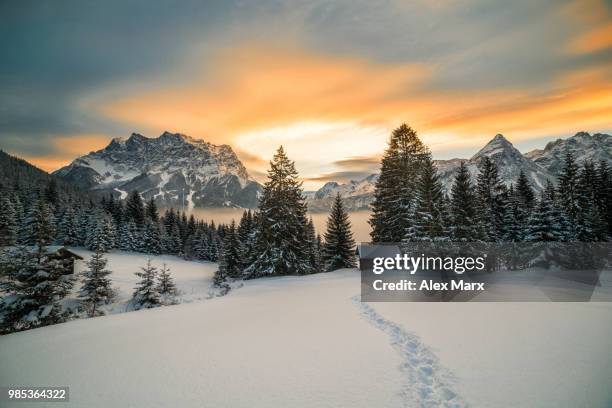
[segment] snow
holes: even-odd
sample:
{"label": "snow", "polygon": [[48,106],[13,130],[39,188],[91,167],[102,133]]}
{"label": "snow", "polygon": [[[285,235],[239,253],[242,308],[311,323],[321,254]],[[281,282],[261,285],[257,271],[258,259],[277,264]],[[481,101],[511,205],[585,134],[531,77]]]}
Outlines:
{"label": "snow", "polygon": [[[178,257],[169,255],[154,256],[138,253],[118,251],[113,251],[104,255],[108,261],[107,268],[113,272],[110,276],[113,288],[117,290],[117,298],[112,305],[102,307],[106,312],[111,314],[124,312],[130,308],[128,304],[139,279],[134,272],[142,272],[140,268],[144,266],[149,258],[153,259],[151,264],[159,269],[163,263],[167,265],[180,293],[178,301],[182,303],[208,299],[210,295],[209,291],[214,273],[217,268],[217,264],[203,261],[199,262],[190,262]],[[91,252],[83,249],[71,248],[71,250],[85,259],[75,261],[75,272],[80,273],[87,268],[85,262],[91,257]],[[68,305],[76,302],[78,293],[81,283],[77,282],[73,290],[73,294],[65,299],[64,303]]]}
{"label": "snow", "polygon": [[[357,270],[342,270],[325,274],[252,280],[225,296],[207,299],[207,290],[214,265],[190,262],[167,256],[153,258],[154,264],[168,263],[179,288],[199,293],[180,305],[80,320],[0,337],[0,384],[70,385],[71,405],[91,407],[127,406],[132,407],[409,407],[432,406],[513,407],[608,406],[612,398],[609,380],[612,376],[612,324],[612,303],[363,303],[359,302],[360,278]],[[129,253],[110,253],[109,268],[117,272],[113,279],[123,293],[130,293],[134,282],[131,274],[147,257]],[[13,406],[29,407],[23,401]]]}

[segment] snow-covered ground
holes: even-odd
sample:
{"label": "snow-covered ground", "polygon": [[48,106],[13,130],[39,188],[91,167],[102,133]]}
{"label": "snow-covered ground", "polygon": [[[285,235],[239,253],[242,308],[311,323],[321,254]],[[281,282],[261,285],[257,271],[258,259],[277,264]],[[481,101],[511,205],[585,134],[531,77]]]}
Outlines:
{"label": "snow-covered ground", "polygon": [[[180,293],[177,298],[178,302],[183,303],[204,300],[212,296],[210,289],[214,272],[218,267],[217,263],[203,262],[188,262],[179,257],[167,255],[157,256],[131,252],[113,251],[104,255],[108,261],[107,268],[112,271],[111,277],[117,296],[114,302],[110,305],[102,307],[108,314],[123,313],[130,309],[129,302],[139,278],[134,273],[140,271],[150,257],[153,265],[159,269],[164,263],[167,265]],[[83,257],[85,260],[75,262],[75,273],[79,274],[87,268],[86,263],[92,252],[81,248],[70,248],[73,252]],[[77,281],[74,287],[73,294],[65,299],[64,304],[69,305],[78,302],[77,298],[81,282]]]}
{"label": "snow-covered ground", "polygon": [[[353,269],[302,277],[284,277],[249,281],[223,297],[208,298],[208,287],[215,264],[189,263],[173,257],[160,257],[169,265],[181,290],[192,288],[191,302],[173,306],[76,321],[0,337],[0,385],[70,386],[70,404],[52,403],[50,406],[99,407],[411,407],[432,406],[515,407],[609,407],[612,402],[612,303],[359,303],[359,273]],[[134,271],[147,257],[116,253],[109,255],[112,270]],[[135,279],[123,271],[114,277],[122,292],[130,294]],[[42,407],[42,403],[15,403],[15,407]]]}

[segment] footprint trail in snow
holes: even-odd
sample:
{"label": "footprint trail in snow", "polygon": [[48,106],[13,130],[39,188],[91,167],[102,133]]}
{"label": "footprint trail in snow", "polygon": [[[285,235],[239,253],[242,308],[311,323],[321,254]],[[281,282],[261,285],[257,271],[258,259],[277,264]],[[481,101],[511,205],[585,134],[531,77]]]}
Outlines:
{"label": "footprint trail in snow", "polygon": [[467,407],[468,405],[451,386],[452,378],[449,372],[441,366],[438,359],[430,349],[425,346],[419,337],[406,331],[399,325],[382,317],[372,307],[360,301],[360,296],[358,295],[351,299],[359,308],[362,316],[374,326],[390,336],[390,341],[394,349],[398,351],[402,359],[400,370],[404,375],[404,384],[401,392],[405,407],[414,407]]}

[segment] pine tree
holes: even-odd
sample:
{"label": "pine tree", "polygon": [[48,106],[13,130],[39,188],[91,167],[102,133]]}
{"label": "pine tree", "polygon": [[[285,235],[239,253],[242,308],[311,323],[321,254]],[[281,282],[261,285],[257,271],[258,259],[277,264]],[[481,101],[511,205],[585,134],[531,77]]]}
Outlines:
{"label": "pine tree", "polygon": [[314,224],[312,218],[310,218],[307,225],[306,230],[306,235],[307,255],[308,261],[312,269],[312,272],[320,272],[320,263],[317,245],[317,238],[315,229]]}
{"label": "pine tree", "polygon": [[54,218],[52,211],[43,199],[38,199],[31,207],[28,211],[22,227],[22,231],[21,242],[25,244],[36,245],[43,247],[50,245],[53,241],[55,233]]}
{"label": "pine tree", "polygon": [[160,295],[159,294],[156,283],[158,270],[151,265],[151,259],[148,259],[146,266],[141,268],[142,272],[136,272],[135,275],[139,277],[140,280],[133,294],[132,303],[136,310],[144,308],[153,308],[161,305]]}
{"label": "pine tree", "polygon": [[159,226],[158,222],[149,219],[146,223],[144,229],[142,247],[144,252],[147,253],[157,255],[162,252],[162,246],[160,233]]}
{"label": "pine tree", "polygon": [[157,290],[160,296],[161,303],[164,305],[169,305],[177,303],[176,297],[178,293],[176,286],[172,277],[169,269],[165,263],[164,263],[161,268],[159,273]]}
{"label": "pine tree", "polygon": [[508,200],[506,212],[504,216],[504,222],[505,228],[503,237],[503,241],[508,242],[519,242],[523,241],[527,230],[528,213],[524,210],[523,199],[520,193],[515,192],[513,185],[511,185],[508,194]]}
{"label": "pine tree", "polygon": [[312,269],[307,258],[306,233],[307,222],[306,213],[307,209],[302,189],[294,163],[288,159],[282,147],[279,147],[270,164],[270,169],[268,173],[268,181],[265,183],[259,204],[259,210],[256,217],[256,234],[255,250],[258,256],[245,272],[247,278],[270,275],[301,274],[311,273]]}
{"label": "pine tree", "polygon": [[380,175],[376,183],[372,208],[372,215],[369,222],[372,227],[371,237],[373,242],[377,243],[390,242],[400,242],[408,229],[412,226],[411,215],[414,211],[415,201],[416,181],[420,173],[420,168],[429,156],[428,149],[422,144],[415,131],[403,123],[401,126],[392,132],[389,144],[383,156]]}
{"label": "pine tree", "polygon": [[91,218],[91,231],[85,244],[88,249],[93,250],[99,250],[102,252],[107,252],[115,247],[117,239],[114,224],[110,218],[110,217],[103,213],[99,212]]}
{"label": "pine tree", "polygon": [[476,199],[472,189],[469,172],[464,162],[462,162],[455,177],[451,192],[451,206],[452,222],[451,235],[453,240],[469,242],[479,240],[480,236],[478,228],[478,222],[476,218]]}
{"label": "pine tree", "polygon": [[253,216],[250,210],[246,210],[243,214],[238,227],[237,231],[240,244],[240,255],[242,262],[242,270],[246,269],[252,262],[255,256],[254,249],[254,239],[255,225]]}
{"label": "pine tree", "polygon": [[612,236],[612,174],[606,161],[601,160],[599,164],[596,189],[595,189],[597,197],[596,196],[597,203],[600,213],[605,221],[607,226],[607,232],[609,236]]}
{"label": "pine tree", "polygon": [[520,201],[520,203],[526,211],[530,210],[534,207],[535,203],[535,195],[532,187],[523,170],[521,169],[516,185],[516,193],[517,197]]}
{"label": "pine tree", "polygon": [[134,190],[135,191],[130,192],[126,200],[125,215],[128,221],[133,221],[139,228],[144,225],[145,217],[145,210],[143,202],[141,197],[138,191]]}
{"label": "pine tree", "polygon": [[115,292],[113,291],[109,277],[111,271],[106,269],[107,261],[103,256],[102,243],[98,239],[96,249],[87,263],[88,269],[83,273],[84,279],[79,295],[87,311],[89,317],[104,315],[104,312],[99,308],[103,305],[111,303],[115,296]]}
{"label": "pine tree", "polygon": [[13,245],[16,241],[17,238],[18,224],[17,214],[12,202],[9,197],[5,195],[0,200],[0,247]]}
{"label": "pine tree", "polygon": [[352,268],[356,267],[355,254],[355,242],[351,230],[351,225],[343,204],[340,194],[337,194],[327,221],[327,229],[324,235],[325,242],[324,242],[322,259],[325,266],[325,270],[330,271],[342,268]]}
{"label": "pine tree", "polygon": [[404,237],[404,241],[437,241],[449,238],[445,227],[443,218],[444,206],[444,197],[442,187],[438,177],[436,169],[430,157],[427,157],[423,163],[416,187],[416,206],[413,225],[409,228]]}
{"label": "pine tree", "polygon": [[62,311],[60,302],[70,291],[74,283],[70,261],[63,259],[59,259],[48,254],[44,246],[40,246],[40,241],[38,247],[32,251],[22,246],[11,252],[9,257],[4,256],[0,266],[6,278],[0,283],[0,288],[3,292],[3,296],[0,300],[0,332],[9,333],[62,322],[66,319],[67,313]]}
{"label": "pine tree", "polygon": [[563,242],[571,240],[573,236],[571,227],[566,217],[566,215],[556,202],[556,195],[554,187],[550,181],[547,181],[546,187],[528,220],[528,224],[524,239],[526,241],[544,241],[548,242],[553,241]]}
{"label": "pine tree", "polygon": [[574,219],[576,237],[579,241],[586,242],[597,242],[607,240],[607,227],[597,204],[597,194],[595,190],[597,187],[597,174],[594,166],[591,162],[587,161],[583,165],[583,167],[579,174],[576,188],[577,196],[577,205],[579,210]]}
{"label": "pine tree", "polygon": [[240,256],[240,243],[236,229],[236,225],[233,219],[225,235],[222,254],[220,259],[219,268],[220,274],[226,278],[235,279],[241,276],[242,272],[242,262]]}
{"label": "pine tree", "polygon": [[145,208],[145,212],[146,218],[147,219],[156,223],[159,221],[159,214],[155,201],[156,200],[152,197],[147,203]]}
{"label": "pine tree", "polygon": [[482,227],[485,233],[484,239],[490,242],[499,242],[504,234],[505,200],[507,193],[504,186],[499,178],[497,166],[490,158],[485,156],[481,160],[479,167],[480,172],[477,178],[476,192],[477,198],[476,204],[479,216],[479,222],[482,222]]}
{"label": "pine tree", "polygon": [[574,223],[580,210],[578,200],[579,202],[578,179],[578,168],[571,153],[568,151],[565,158],[564,166],[559,176],[558,194],[561,205],[569,218],[570,222]]}
{"label": "pine tree", "polygon": [[79,244],[78,232],[77,217],[73,207],[71,205],[65,209],[58,226],[58,240],[62,245],[66,245],[70,246]]}

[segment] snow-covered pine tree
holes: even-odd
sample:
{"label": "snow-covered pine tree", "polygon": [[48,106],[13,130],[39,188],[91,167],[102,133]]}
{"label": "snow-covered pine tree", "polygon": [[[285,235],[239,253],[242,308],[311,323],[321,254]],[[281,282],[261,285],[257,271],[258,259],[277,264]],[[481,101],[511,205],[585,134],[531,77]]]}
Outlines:
{"label": "snow-covered pine tree", "polygon": [[597,172],[597,185],[595,191],[597,195],[597,204],[601,214],[605,221],[606,222],[608,235],[612,237],[612,173],[606,161],[601,159]]}
{"label": "snow-covered pine tree", "polygon": [[482,223],[482,227],[485,233],[484,240],[491,242],[497,242],[501,240],[504,234],[504,226],[505,208],[507,193],[506,189],[499,177],[497,166],[489,157],[485,156],[481,160],[479,164],[479,173],[477,177],[476,192],[476,201],[477,211],[479,215],[478,219]]}
{"label": "snow-covered pine tree", "polygon": [[508,193],[508,200],[506,210],[504,217],[504,223],[505,227],[503,237],[503,241],[508,242],[523,242],[527,229],[528,214],[525,210],[523,203],[522,198],[518,192],[514,190],[514,187],[511,183]]}
{"label": "snow-covered pine tree", "polygon": [[532,187],[523,170],[521,169],[518,177],[516,182],[516,186],[515,193],[517,197],[522,205],[524,210],[527,211],[533,208],[535,204],[535,194]]}
{"label": "snow-covered pine tree", "polygon": [[160,300],[161,304],[166,305],[171,305],[177,303],[176,297],[178,293],[176,286],[172,277],[170,273],[170,270],[165,263],[164,263],[160,269],[158,279],[158,283],[157,290],[160,296]]}
{"label": "snow-covered pine tree", "polygon": [[42,247],[49,245],[53,242],[55,234],[55,219],[52,210],[43,199],[39,199],[33,203],[27,212],[22,228],[21,242],[24,244],[35,245]]}
{"label": "snow-covered pine tree", "polygon": [[417,181],[416,188],[416,202],[413,225],[407,230],[403,240],[404,242],[413,241],[437,241],[449,239],[448,234],[447,227],[444,223],[444,195],[441,184],[438,177],[436,169],[429,155],[423,161],[420,174]]}
{"label": "snow-covered pine tree", "polygon": [[170,230],[166,229],[163,239],[163,246],[164,252],[177,255],[182,253],[182,245],[179,228],[178,224],[175,222],[170,225]]}
{"label": "snow-covered pine tree", "polygon": [[151,259],[148,259],[146,265],[141,268],[141,272],[137,272],[134,274],[140,278],[140,279],[134,291],[132,298],[132,302],[134,309],[151,308],[157,307],[161,305],[159,293],[157,289],[157,276],[158,272],[157,268],[151,265]]}
{"label": "snow-covered pine tree", "polygon": [[306,231],[307,223],[306,213],[307,209],[303,192],[294,163],[289,160],[281,146],[274,155],[268,174],[268,180],[265,184],[259,203],[259,208],[256,219],[256,235],[255,250],[257,254],[256,259],[245,271],[245,277],[250,278],[269,275],[302,274],[311,273],[312,268],[307,258]]}
{"label": "snow-covered pine tree", "polygon": [[126,200],[125,211],[125,215],[128,221],[133,221],[139,228],[144,225],[145,217],[145,210],[143,202],[139,192],[136,190],[130,192]]}
{"label": "snow-covered pine tree", "polygon": [[343,202],[340,194],[337,194],[334,200],[330,214],[327,221],[327,228],[324,234],[324,243],[322,256],[325,270],[330,271],[342,268],[352,268],[356,267],[355,252],[355,243],[351,229],[351,226],[348,214],[344,208]]}
{"label": "snow-covered pine tree", "polygon": [[578,174],[578,167],[575,162],[572,154],[568,151],[566,154],[564,165],[558,178],[558,196],[562,207],[568,216],[571,223],[575,222],[577,216],[580,210],[579,205]]}
{"label": "snow-covered pine tree", "polygon": [[159,226],[158,222],[153,220],[149,218],[145,224],[143,235],[142,249],[146,253],[157,255],[162,253],[162,246]]}
{"label": "snow-covered pine tree", "polygon": [[4,195],[0,200],[0,247],[8,246],[12,245],[16,242],[18,229],[18,223],[17,214],[9,195]]}
{"label": "snow-covered pine tree", "polygon": [[93,250],[99,250],[102,252],[107,252],[115,247],[117,239],[114,224],[110,217],[105,213],[99,210],[91,219],[91,231],[85,244],[88,249]]}
{"label": "snow-covered pine tree", "polygon": [[427,147],[422,144],[415,131],[405,124],[403,124],[393,131],[387,148],[382,159],[380,175],[376,183],[372,208],[372,215],[369,221],[372,228],[371,234],[372,242],[378,243],[391,242],[401,242],[408,228],[412,226],[412,214],[414,210],[416,185],[416,181],[420,173],[420,169],[429,154]]}
{"label": "snow-covered pine tree", "polygon": [[242,272],[242,262],[240,256],[240,243],[236,229],[236,225],[233,219],[229,227],[226,231],[224,241],[222,253],[220,258],[218,276],[216,280],[221,280],[221,276],[225,278],[235,279],[241,276]]}
{"label": "snow-covered pine tree", "polygon": [[314,225],[312,218],[310,218],[307,225],[306,230],[306,234],[307,254],[308,260],[312,268],[313,273],[321,271],[320,266],[320,257],[318,253],[316,233]]}
{"label": "snow-covered pine tree", "polygon": [[209,260],[209,245],[208,234],[202,226],[197,232],[193,244],[194,255],[197,259],[204,260]]}
{"label": "snow-covered pine tree", "polygon": [[251,263],[254,257],[254,231],[255,227],[254,220],[251,210],[248,210],[243,213],[237,230],[240,243],[240,255],[242,262],[242,270],[246,269]]}
{"label": "snow-covered pine tree", "polygon": [[73,206],[71,205],[66,207],[58,224],[58,242],[64,245],[72,246],[79,245],[78,232],[77,217]]}
{"label": "snow-covered pine tree", "polygon": [[78,296],[82,299],[82,303],[90,318],[105,314],[99,307],[111,303],[116,293],[113,291],[109,277],[111,271],[106,269],[107,261],[103,255],[103,248],[104,242],[97,237],[94,243],[96,248],[89,261],[87,261],[87,270],[83,272],[83,283]]}
{"label": "snow-covered pine tree", "polygon": [[146,204],[145,211],[146,219],[147,219],[156,223],[159,221],[159,214],[155,201],[156,200],[152,197]]}
{"label": "snow-covered pine tree", "polygon": [[129,221],[121,224],[120,228],[118,244],[119,248],[125,251],[137,251],[139,247],[138,238],[138,228],[133,221]]}
{"label": "snow-covered pine tree", "polygon": [[451,191],[451,208],[452,220],[451,235],[452,239],[458,241],[471,242],[478,241],[481,236],[476,215],[476,199],[470,179],[470,175],[464,162],[462,162],[456,174]]}
{"label": "snow-covered pine tree", "polygon": [[60,302],[70,291],[74,283],[70,262],[64,259],[52,258],[47,252],[45,247],[40,245],[41,240],[33,251],[24,246],[19,247],[10,253],[10,257],[4,257],[2,268],[5,278],[0,284],[0,288],[4,294],[0,301],[0,332],[9,333],[62,322],[67,318],[67,313],[62,311]]}
{"label": "snow-covered pine tree", "polygon": [[529,217],[524,239],[526,241],[557,241],[561,242],[573,240],[574,234],[566,214],[557,202],[555,188],[549,179],[546,186]]}
{"label": "snow-covered pine tree", "polygon": [[578,241],[587,242],[598,242],[607,240],[607,227],[597,204],[597,194],[595,190],[597,187],[597,175],[594,164],[589,161],[585,161],[578,177],[577,190],[577,199],[579,210],[574,219],[576,237]]}

